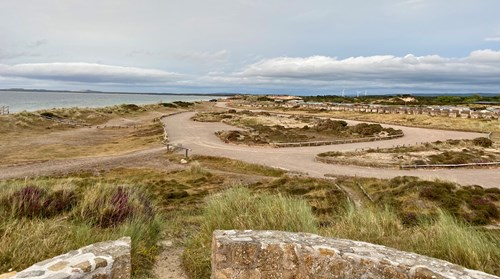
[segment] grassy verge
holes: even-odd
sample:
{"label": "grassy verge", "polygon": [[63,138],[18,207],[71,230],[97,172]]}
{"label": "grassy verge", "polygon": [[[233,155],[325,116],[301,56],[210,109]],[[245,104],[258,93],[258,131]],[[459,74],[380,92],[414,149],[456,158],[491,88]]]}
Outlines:
{"label": "grassy verge", "polygon": [[234,172],[251,175],[268,176],[275,177],[279,177],[286,173],[285,171],[278,169],[256,164],[247,163],[245,162],[221,157],[209,156],[196,155],[192,157],[192,160],[198,161],[204,166],[208,168],[223,171],[227,171]]}

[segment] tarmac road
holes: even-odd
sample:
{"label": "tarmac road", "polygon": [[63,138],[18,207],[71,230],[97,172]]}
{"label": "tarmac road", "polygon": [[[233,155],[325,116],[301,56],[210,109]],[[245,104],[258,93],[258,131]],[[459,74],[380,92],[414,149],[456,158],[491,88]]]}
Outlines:
{"label": "tarmac road", "polygon": [[[213,132],[223,130],[235,130],[235,127],[223,123],[195,122],[190,119],[196,112],[187,112],[166,117],[162,119],[169,137],[170,143],[175,144],[180,144],[184,147],[191,149],[191,154],[205,155],[225,157],[268,166],[306,173],[310,176],[317,177],[323,177],[327,174],[383,178],[391,178],[399,176],[415,176],[425,179],[439,179],[452,181],[464,185],[476,184],[485,187],[495,187],[500,188],[500,172],[499,168],[455,169],[434,169],[402,170],[328,164],[316,162],[314,157],[319,153],[329,151],[351,151],[362,148],[384,148],[399,145],[412,145],[423,142],[444,141],[448,139],[470,139],[485,135],[479,133],[439,130],[391,125],[382,125],[403,130],[405,137],[381,141],[310,147],[281,148],[240,146],[222,142]],[[360,123],[348,120],[347,123]]]}

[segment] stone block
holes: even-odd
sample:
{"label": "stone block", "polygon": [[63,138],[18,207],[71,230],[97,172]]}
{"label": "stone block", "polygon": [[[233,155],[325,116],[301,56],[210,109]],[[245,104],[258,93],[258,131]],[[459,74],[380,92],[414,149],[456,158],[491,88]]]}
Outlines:
{"label": "stone block", "polygon": [[272,231],[215,231],[213,236],[212,267],[212,279],[259,278],[310,279],[314,278],[331,279],[383,278],[400,279],[447,279],[458,278],[481,279],[499,279],[499,277],[474,270],[470,270],[448,262],[412,253],[408,253],[379,245],[343,239],[325,238],[313,234]]}

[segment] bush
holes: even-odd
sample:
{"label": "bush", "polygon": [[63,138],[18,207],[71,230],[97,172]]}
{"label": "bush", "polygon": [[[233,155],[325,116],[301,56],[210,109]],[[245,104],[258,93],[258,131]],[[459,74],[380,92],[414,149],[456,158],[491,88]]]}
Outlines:
{"label": "bush", "polygon": [[160,103],[160,105],[164,107],[175,108],[177,107],[175,104],[171,103]]}
{"label": "bush", "polygon": [[60,117],[55,114],[51,112],[43,112],[39,114],[42,116],[52,118],[58,118]]}
{"label": "bush", "polygon": [[383,127],[379,124],[371,124],[365,123],[361,123],[351,127],[352,132],[357,133],[364,136],[368,136],[372,135],[377,134],[383,131]]}
{"label": "bush", "polygon": [[178,106],[182,108],[186,108],[195,105],[191,102],[178,101],[174,101],[173,103]]}
{"label": "bush", "polygon": [[491,147],[493,143],[493,141],[487,138],[483,137],[481,137],[473,139],[473,143],[474,145],[484,147],[484,148]]}
{"label": "bush", "polygon": [[26,217],[30,218],[39,217],[50,217],[70,210],[76,204],[77,198],[76,193],[72,190],[65,190],[49,191],[43,188],[36,186],[26,186],[16,191],[2,201],[7,211],[11,213],[11,217]]}
{"label": "bush", "polygon": [[317,222],[315,217],[312,212],[311,208],[305,201],[279,195],[275,195],[264,193],[257,195],[252,194],[248,189],[240,187],[234,187],[219,194],[211,197],[204,211],[200,232],[192,239],[188,242],[187,247],[183,256],[183,262],[191,278],[210,278],[210,250],[212,235],[213,231],[219,229],[233,229],[242,230],[246,229],[259,230],[280,230],[298,232],[317,232]]}
{"label": "bush", "polygon": [[121,186],[106,186],[98,185],[84,192],[84,195],[75,212],[75,218],[99,227],[105,228],[110,227],[114,227],[125,221],[134,217],[139,218],[150,219],[155,216],[155,212],[149,198],[144,194],[132,189]]}

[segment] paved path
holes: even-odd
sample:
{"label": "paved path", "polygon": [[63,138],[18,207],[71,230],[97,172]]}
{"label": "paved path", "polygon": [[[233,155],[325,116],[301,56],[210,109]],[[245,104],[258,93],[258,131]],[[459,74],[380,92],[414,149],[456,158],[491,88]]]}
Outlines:
{"label": "paved path", "polygon": [[[219,156],[295,171],[304,172],[313,177],[322,177],[326,174],[386,178],[407,175],[420,177],[424,179],[433,179],[437,178],[456,182],[463,185],[476,184],[486,187],[500,187],[500,172],[499,168],[487,169],[445,169],[423,170],[408,170],[384,169],[354,166],[336,165],[320,163],[314,160],[316,154],[328,151],[352,151],[359,148],[376,147],[384,148],[403,144],[407,145],[423,142],[443,141],[449,139],[470,139],[485,135],[477,133],[438,130],[390,125],[385,126],[403,130],[405,137],[390,140],[371,142],[311,147],[281,148],[240,146],[223,143],[213,132],[221,130],[234,130],[235,127],[220,123],[198,122],[189,120],[196,112],[187,112],[167,117],[162,120],[166,126],[170,142],[174,144],[181,144],[185,147],[192,149],[192,154]],[[360,123],[356,121],[347,121],[351,123]]]}

